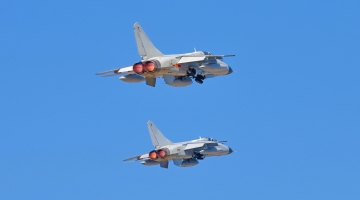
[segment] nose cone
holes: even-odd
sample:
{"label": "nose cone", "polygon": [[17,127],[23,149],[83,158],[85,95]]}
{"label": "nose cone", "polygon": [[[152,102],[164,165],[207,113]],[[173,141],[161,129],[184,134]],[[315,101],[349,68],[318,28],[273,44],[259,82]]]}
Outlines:
{"label": "nose cone", "polygon": [[229,146],[229,153],[227,154],[231,154],[233,151]]}
{"label": "nose cone", "polygon": [[227,75],[231,74],[232,72],[233,74],[233,71],[231,67],[229,66],[228,72]]}

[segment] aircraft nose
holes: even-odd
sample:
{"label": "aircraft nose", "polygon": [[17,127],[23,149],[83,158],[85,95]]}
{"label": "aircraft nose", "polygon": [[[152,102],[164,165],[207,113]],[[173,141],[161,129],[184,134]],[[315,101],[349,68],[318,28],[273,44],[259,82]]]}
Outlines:
{"label": "aircraft nose", "polygon": [[231,154],[233,151],[229,146],[229,153],[227,154]]}
{"label": "aircraft nose", "polygon": [[231,74],[232,72],[233,74],[233,71],[231,67],[229,66],[228,72],[227,75]]}

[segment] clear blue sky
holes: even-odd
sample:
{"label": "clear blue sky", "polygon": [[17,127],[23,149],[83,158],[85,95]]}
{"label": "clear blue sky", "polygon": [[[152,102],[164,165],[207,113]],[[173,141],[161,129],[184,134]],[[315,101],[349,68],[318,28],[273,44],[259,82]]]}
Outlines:
{"label": "clear blue sky", "polygon": [[[360,5],[359,1],[176,1],[18,1],[2,0],[0,4],[0,65],[1,69],[0,88],[0,199],[185,199],[295,199],[348,199],[360,199]],[[181,88],[168,87],[161,79],[155,89],[144,84],[126,84],[114,78],[100,78],[95,76],[95,72],[131,65],[139,60],[132,27],[135,22],[139,22],[157,47],[164,53],[189,53],[195,48],[218,54],[237,54],[224,60],[237,72],[229,76],[206,80],[204,84]],[[122,159],[153,150],[145,122],[152,120],[171,141],[183,141],[207,136],[226,141],[238,153],[216,158],[206,158],[198,166],[190,168],[178,168],[171,163],[170,168],[146,167],[136,163],[123,163]]]}

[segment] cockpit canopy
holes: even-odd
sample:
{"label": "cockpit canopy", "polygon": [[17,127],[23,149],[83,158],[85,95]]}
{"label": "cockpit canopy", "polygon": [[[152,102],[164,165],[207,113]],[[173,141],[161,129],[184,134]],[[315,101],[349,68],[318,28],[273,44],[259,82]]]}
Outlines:
{"label": "cockpit canopy", "polygon": [[200,140],[207,141],[215,141],[216,143],[217,140],[213,138],[200,138]]}
{"label": "cockpit canopy", "polygon": [[205,54],[203,55],[213,55],[211,53],[206,51],[201,51]]}

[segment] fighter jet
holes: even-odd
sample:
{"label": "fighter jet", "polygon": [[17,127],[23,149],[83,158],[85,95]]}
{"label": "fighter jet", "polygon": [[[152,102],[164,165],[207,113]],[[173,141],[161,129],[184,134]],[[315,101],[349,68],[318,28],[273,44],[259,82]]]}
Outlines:
{"label": "fighter jet", "polygon": [[133,26],[138,52],[141,58],[141,60],[130,66],[119,68],[97,73],[95,75],[108,76],[122,76],[118,79],[122,81],[132,83],[136,83],[145,81],[147,85],[155,87],[156,83],[156,78],[163,78],[167,85],[178,87],[181,86],[187,86],[192,84],[192,79],[194,79],[197,83],[202,84],[205,79],[231,74],[233,71],[231,67],[223,61],[223,57],[233,56],[235,55],[213,55],[209,52],[203,51],[197,51],[190,53],[165,55],[156,48],[150,40],[138,22]]}
{"label": "fighter jet", "polygon": [[189,141],[184,142],[174,143],[167,139],[156,126],[153,122],[149,120],[148,123],[148,128],[154,149],[148,153],[132,157],[124,160],[125,161],[140,161],[144,165],[148,166],[159,165],[163,168],[168,168],[169,162],[172,160],[175,165],[181,167],[189,167],[197,165],[199,163],[198,160],[202,160],[206,157],[215,156],[221,156],[230,154],[234,151],[231,148],[221,143],[227,142],[225,141],[218,141],[212,138],[201,138]]}

